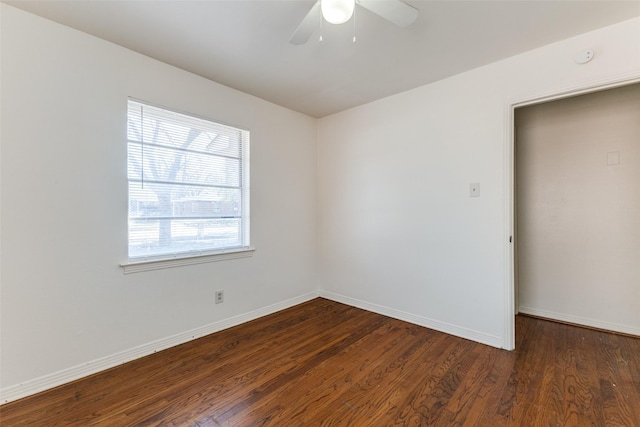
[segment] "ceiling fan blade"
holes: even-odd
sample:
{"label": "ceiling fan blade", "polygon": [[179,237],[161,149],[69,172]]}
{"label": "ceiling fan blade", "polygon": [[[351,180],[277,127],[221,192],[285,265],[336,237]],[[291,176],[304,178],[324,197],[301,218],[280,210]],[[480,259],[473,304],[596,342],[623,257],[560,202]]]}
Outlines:
{"label": "ceiling fan blade", "polygon": [[357,0],[357,4],[358,4],[376,14],[400,27],[406,27],[415,21],[418,15],[419,10],[399,0]]}
{"label": "ceiling fan blade", "polygon": [[290,44],[300,45],[306,43],[315,29],[319,27],[320,17],[320,0],[318,0],[312,7],[294,32],[289,40]]}

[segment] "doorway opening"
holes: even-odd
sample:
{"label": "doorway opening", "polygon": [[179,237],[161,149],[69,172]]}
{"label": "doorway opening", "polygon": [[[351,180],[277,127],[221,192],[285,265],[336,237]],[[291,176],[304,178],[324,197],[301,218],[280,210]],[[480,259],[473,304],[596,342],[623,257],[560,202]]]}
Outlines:
{"label": "doorway opening", "polygon": [[640,281],[640,85],[636,83],[559,98],[551,101],[513,107],[513,230],[515,238],[513,248],[514,314],[520,313],[572,324],[640,336],[640,314],[637,310],[640,300],[637,285]]}
{"label": "doorway opening", "polygon": [[506,194],[505,213],[507,220],[505,224],[506,247],[505,254],[505,292],[504,343],[503,348],[510,350],[515,349],[516,335],[515,324],[516,316],[519,312],[519,293],[516,249],[518,241],[516,225],[516,177],[515,173],[516,149],[516,141],[515,118],[517,110],[523,108],[540,104],[549,103],[565,99],[632,85],[640,83],[640,74],[638,70],[624,75],[608,76],[592,81],[588,84],[577,85],[566,88],[559,88],[553,91],[546,91],[535,93],[513,100],[506,105],[506,127],[507,142],[505,150],[505,181]]}

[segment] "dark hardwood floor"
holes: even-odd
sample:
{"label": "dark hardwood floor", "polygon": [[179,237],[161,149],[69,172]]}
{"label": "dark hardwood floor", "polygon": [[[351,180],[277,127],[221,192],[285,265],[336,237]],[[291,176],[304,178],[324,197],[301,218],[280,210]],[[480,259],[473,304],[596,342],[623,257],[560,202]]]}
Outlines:
{"label": "dark hardwood floor", "polygon": [[517,351],[507,352],[323,299],[317,299],[283,311],[149,356],[52,390],[0,406],[1,427],[77,425],[124,426],[170,425],[189,426],[409,426],[640,426],[640,339],[616,335],[521,316],[517,318]]}

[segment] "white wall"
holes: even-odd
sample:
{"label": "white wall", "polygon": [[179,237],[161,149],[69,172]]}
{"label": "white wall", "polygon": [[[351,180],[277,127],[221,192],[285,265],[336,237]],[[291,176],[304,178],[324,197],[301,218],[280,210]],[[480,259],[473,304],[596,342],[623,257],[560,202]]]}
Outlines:
{"label": "white wall", "polygon": [[[322,295],[496,346],[510,347],[512,335],[507,324],[512,306],[508,236],[511,232],[510,158],[512,140],[510,135],[511,105],[540,97],[591,86],[596,82],[613,81],[624,76],[640,76],[640,18],[557,43],[320,120],[319,135],[319,270]],[[594,48],[596,59],[585,65],[574,64],[573,55],[586,48]],[[469,183],[480,183],[480,198],[469,198]]]}
{"label": "white wall", "polygon": [[[615,75],[640,74],[640,19],[568,40],[321,120],[316,148],[316,121],[0,3],[2,49],[1,184],[1,390],[6,400],[118,363],[120,357],[138,355],[171,343],[289,305],[315,295],[318,285],[325,296],[498,346],[505,342],[504,323],[508,275],[508,144],[509,102],[565,90]],[[127,95],[215,119],[252,130],[252,240],[257,250],[252,258],[126,275],[117,265],[126,259],[126,161],[125,130]],[[594,46],[597,59],[582,67],[571,62],[575,51]],[[481,198],[468,199],[468,183],[481,183]],[[225,288],[225,304],[213,305],[214,290]]]}
{"label": "white wall", "polygon": [[585,325],[640,335],[640,83],[605,91],[527,107],[516,111],[516,169],[518,220],[518,275],[520,312],[543,316]]}
{"label": "white wall", "polygon": [[[2,52],[1,181],[1,384],[4,399],[12,399],[122,361],[190,337],[193,331],[203,333],[293,304],[316,295],[316,120],[220,85],[85,34],[0,3]],[[256,253],[250,258],[125,275],[119,265],[127,259],[126,97],[130,96],[251,130],[251,234]],[[225,289],[225,304],[214,306],[214,290]]]}

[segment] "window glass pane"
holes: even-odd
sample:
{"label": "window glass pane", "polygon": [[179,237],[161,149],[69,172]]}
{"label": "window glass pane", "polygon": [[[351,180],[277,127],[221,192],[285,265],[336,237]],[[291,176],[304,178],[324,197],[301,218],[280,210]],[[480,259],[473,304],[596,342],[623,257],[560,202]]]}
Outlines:
{"label": "window glass pane", "polygon": [[193,252],[195,254],[212,250],[244,247],[242,246],[240,218],[229,218],[208,220],[202,219],[160,220],[151,218],[152,219],[129,220],[129,243],[130,257],[143,257]]}
{"label": "window glass pane", "polygon": [[152,183],[145,183],[143,188],[139,182],[129,182],[129,217],[133,219],[162,217],[166,218],[177,217],[240,217],[242,212],[241,199],[241,190],[230,188],[200,187]]}
{"label": "window glass pane", "polygon": [[[188,183],[204,185],[219,185],[239,187],[240,183],[241,163],[240,159],[224,157],[190,151],[171,149],[160,146],[129,142],[129,168],[128,172],[130,180],[137,180]],[[142,173],[144,164],[144,176]]]}
{"label": "window glass pane", "polygon": [[129,242],[129,258],[199,254],[210,251],[248,246],[248,178],[245,174],[248,161],[248,132],[243,130],[151,106],[130,100],[128,118]]}

